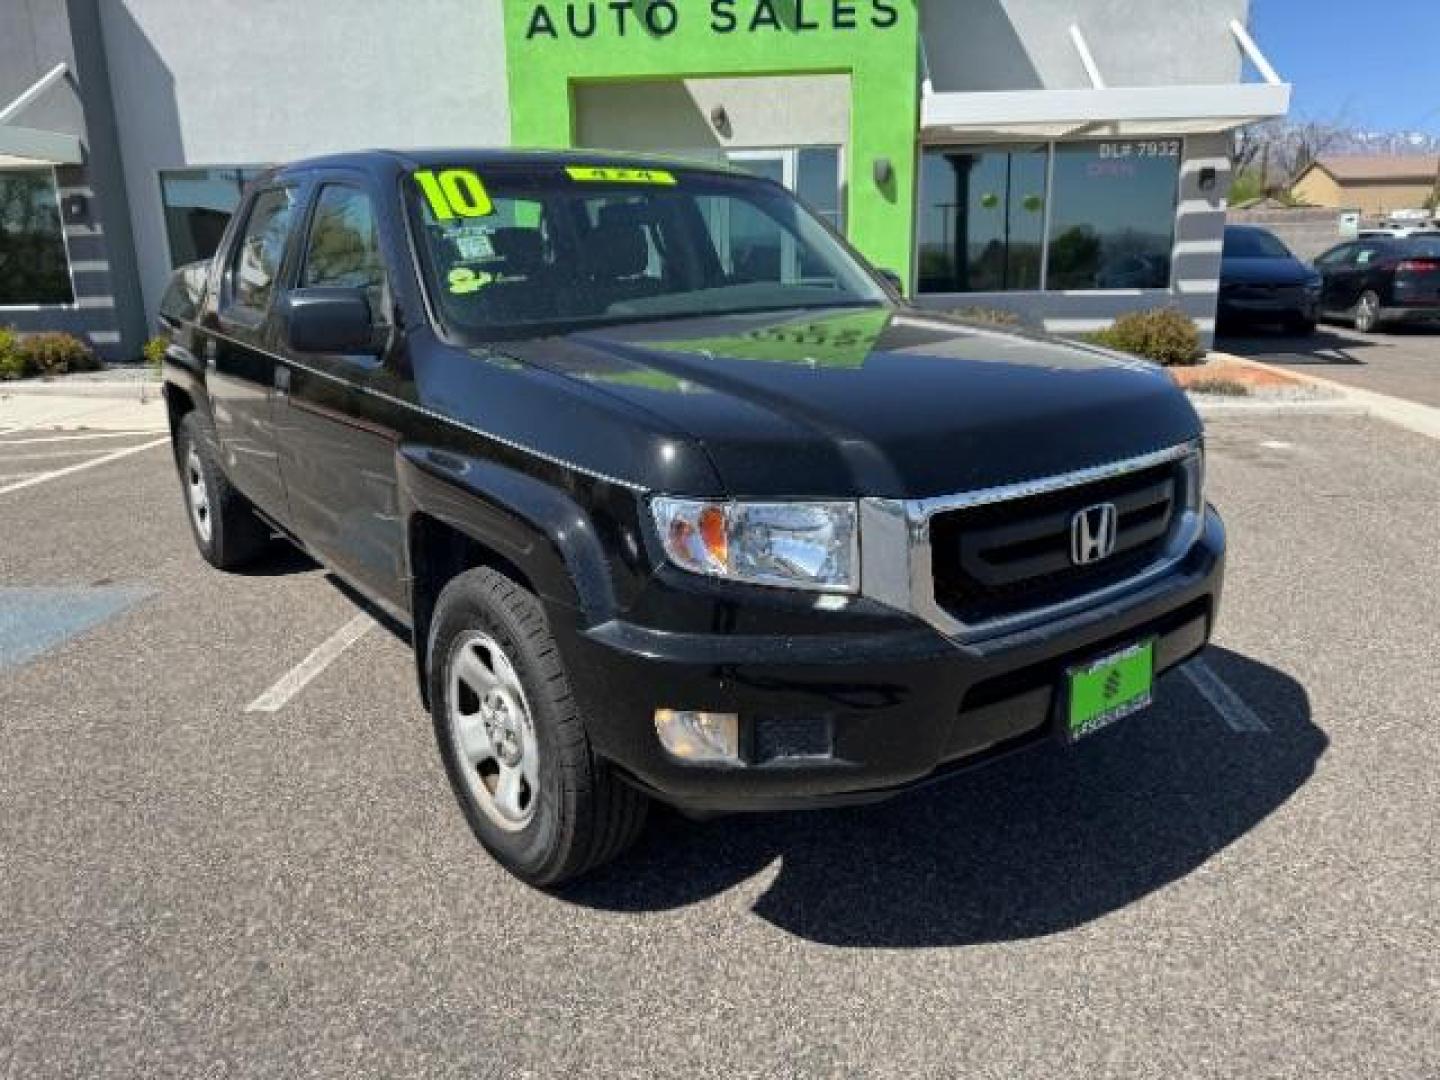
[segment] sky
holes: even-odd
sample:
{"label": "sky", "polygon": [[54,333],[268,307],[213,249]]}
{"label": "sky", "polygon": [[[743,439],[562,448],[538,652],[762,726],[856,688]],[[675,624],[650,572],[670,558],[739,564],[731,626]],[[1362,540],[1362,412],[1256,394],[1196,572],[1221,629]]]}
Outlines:
{"label": "sky", "polygon": [[1440,136],[1440,4],[1435,0],[1372,0],[1358,5],[1335,0],[1250,0],[1250,29],[1261,49],[1283,79],[1294,86],[1291,113],[1293,119],[1331,121],[1366,130],[1420,131]]}

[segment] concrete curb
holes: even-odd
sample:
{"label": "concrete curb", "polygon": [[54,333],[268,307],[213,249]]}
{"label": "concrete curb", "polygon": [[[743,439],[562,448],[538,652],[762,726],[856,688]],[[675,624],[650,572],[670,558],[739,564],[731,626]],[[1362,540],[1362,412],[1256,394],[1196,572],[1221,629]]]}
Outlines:
{"label": "concrete curb", "polygon": [[1288,415],[1337,416],[1368,416],[1371,410],[1362,404],[1345,400],[1263,400],[1253,401],[1217,399],[1190,395],[1190,400],[1201,417],[1222,416],[1265,416]]}
{"label": "concrete curb", "polygon": [[[1261,362],[1227,354],[1213,354],[1240,365],[1264,371],[1281,371],[1315,387],[1332,392],[1359,412],[1372,416],[1413,432],[1440,441],[1440,409],[1404,399],[1353,387],[1314,375],[1276,368]],[[1292,412],[1293,408],[1278,411]]]}
{"label": "concrete curb", "polygon": [[63,397],[112,400],[147,401],[161,397],[163,382],[158,379],[132,379],[109,381],[75,381],[60,379],[48,381],[29,380],[0,383],[0,400],[9,397]]}

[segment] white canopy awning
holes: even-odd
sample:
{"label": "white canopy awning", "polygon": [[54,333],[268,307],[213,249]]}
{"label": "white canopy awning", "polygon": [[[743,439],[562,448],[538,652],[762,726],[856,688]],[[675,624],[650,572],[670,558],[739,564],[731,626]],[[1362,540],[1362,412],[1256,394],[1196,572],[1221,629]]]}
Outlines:
{"label": "white canopy awning", "polygon": [[985,92],[934,92],[927,71],[921,97],[921,138],[929,142],[961,138],[968,141],[1169,135],[1225,131],[1258,121],[1287,115],[1292,87],[1282,81],[1240,21],[1232,19],[1227,26],[1239,47],[1265,81],[1258,83],[1109,87],[1078,24],[1069,26],[1069,37],[1091,84],[1087,87]]}
{"label": "white canopy awning", "polygon": [[45,131],[0,124],[0,168],[69,164],[80,164],[83,160],[80,140],[75,136],[63,133]]}
{"label": "white canopy awning", "polygon": [[81,164],[83,159],[79,137],[67,133],[39,130],[15,126],[10,122],[53,86],[62,81],[68,73],[68,66],[62,62],[43,75],[0,110],[0,168],[70,164]]}
{"label": "white canopy awning", "polygon": [[1121,137],[1226,131],[1262,119],[1283,116],[1289,111],[1290,84],[1249,83],[1211,86],[1119,87],[964,93],[929,93],[921,98],[921,136],[927,142],[958,137],[972,140],[1035,138]]}

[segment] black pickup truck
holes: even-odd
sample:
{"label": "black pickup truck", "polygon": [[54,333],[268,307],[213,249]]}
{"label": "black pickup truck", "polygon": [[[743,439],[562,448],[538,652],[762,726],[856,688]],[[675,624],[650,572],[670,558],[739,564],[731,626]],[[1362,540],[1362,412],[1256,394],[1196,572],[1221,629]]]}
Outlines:
{"label": "black pickup truck", "polygon": [[457,798],[478,839],[515,875],[551,886],[610,859],[638,834],[652,797],[698,815],[871,801],[1043,740],[1074,741],[1149,703],[1155,676],[1203,648],[1217,613],[1224,553],[1223,525],[1203,499],[1202,424],[1163,370],[1099,349],[957,321],[912,308],[834,232],[778,185],[726,168],[591,153],[366,152],[296,163],[254,182],[209,267],[179,272],[161,309],[169,334],[166,392],[176,457],[195,539],[205,559],[227,570],[261,555],[276,534],[293,540],[411,632],[419,682]]}

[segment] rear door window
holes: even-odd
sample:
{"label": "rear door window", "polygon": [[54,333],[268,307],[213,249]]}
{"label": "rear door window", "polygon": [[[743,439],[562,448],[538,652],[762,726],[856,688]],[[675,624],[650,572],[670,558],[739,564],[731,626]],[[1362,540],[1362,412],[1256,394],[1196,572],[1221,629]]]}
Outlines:
{"label": "rear door window", "polygon": [[229,270],[229,293],[227,313],[258,320],[266,314],[272,300],[293,223],[298,193],[294,187],[279,187],[260,192],[254,199],[238,244],[232,255]]}

